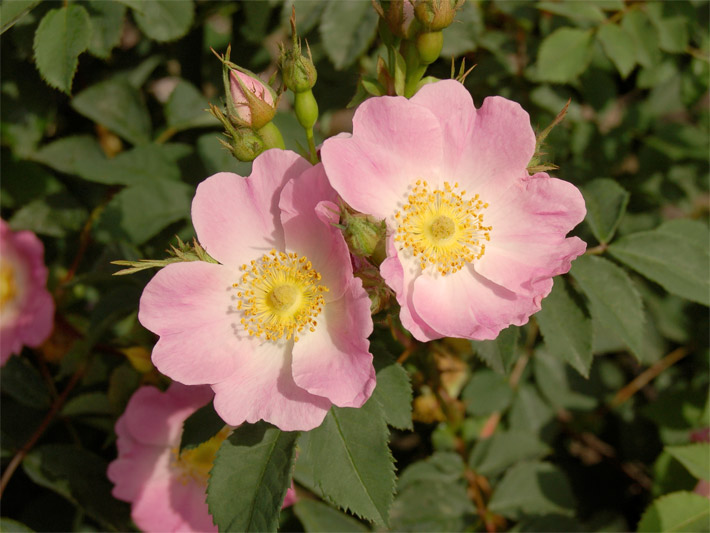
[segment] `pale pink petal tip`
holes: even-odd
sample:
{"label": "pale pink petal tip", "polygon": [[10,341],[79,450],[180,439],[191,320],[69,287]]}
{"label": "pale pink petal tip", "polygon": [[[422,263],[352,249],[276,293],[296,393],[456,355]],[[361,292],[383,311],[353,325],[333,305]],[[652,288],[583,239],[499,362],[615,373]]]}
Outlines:
{"label": "pale pink petal tip", "polygon": [[36,235],[29,231],[13,232],[4,220],[0,221],[0,366],[5,364],[11,355],[20,353],[23,346],[37,347],[47,339],[52,332],[54,317],[54,302],[46,287],[48,272],[44,262],[44,246]]}
{"label": "pale pink petal tip", "polygon": [[[354,209],[386,220],[390,237],[387,259],[381,264],[381,274],[398,298],[401,322],[417,339],[425,341],[447,336],[491,340],[509,325],[522,325],[541,308],[541,300],[550,293],[553,277],[568,272],[573,259],[584,253],[587,244],[575,237],[565,237],[586,215],[583,197],[575,186],[542,173],[530,176],[527,169],[537,144],[528,113],[517,103],[501,97],[489,97],[478,110],[464,87],[456,81],[448,80],[426,85],[410,100],[388,97],[370,98],[355,112],[353,136],[326,140],[322,150],[324,165],[333,187]],[[433,236],[433,221],[439,220],[439,235],[459,235],[453,240]]]}

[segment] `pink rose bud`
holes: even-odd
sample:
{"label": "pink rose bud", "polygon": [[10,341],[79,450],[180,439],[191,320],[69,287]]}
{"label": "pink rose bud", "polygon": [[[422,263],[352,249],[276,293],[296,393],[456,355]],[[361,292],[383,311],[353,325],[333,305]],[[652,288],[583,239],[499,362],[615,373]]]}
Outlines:
{"label": "pink rose bud", "polygon": [[255,75],[241,70],[231,69],[229,79],[229,94],[234,109],[230,109],[231,118],[239,125],[259,129],[271,121],[275,115],[277,98],[273,90]]}

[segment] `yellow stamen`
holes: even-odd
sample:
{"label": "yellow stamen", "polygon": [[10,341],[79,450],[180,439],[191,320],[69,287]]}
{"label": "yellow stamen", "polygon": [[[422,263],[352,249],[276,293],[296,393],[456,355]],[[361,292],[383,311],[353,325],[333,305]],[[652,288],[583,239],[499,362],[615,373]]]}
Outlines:
{"label": "yellow stamen", "polygon": [[442,275],[456,272],[469,263],[481,258],[485,252],[485,246],[481,241],[489,241],[492,227],[483,225],[483,210],[489,206],[476,195],[467,198],[466,191],[458,191],[458,183],[444,182],[443,187],[430,191],[427,181],[417,180],[402,209],[395,214],[395,219],[398,223],[394,238],[400,251],[407,250],[418,259],[422,270],[432,265]]}
{"label": "yellow stamen", "polygon": [[236,293],[238,298],[237,309],[243,312],[241,323],[244,329],[249,335],[275,341],[282,338],[299,340],[299,335],[308,331],[313,331],[316,324],[316,318],[325,304],[323,293],[328,291],[327,287],[319,283],[321,276],[307,259],[294,253],[288,254],[272,250],[258,259],[240,267],[243,273],[239,282],[233,285],[240,290]]}
{"label": "yellow stamen", "polygon": [[9,265],[3,262],[0,266],[0,312],[17,297],[17,289],[15,275],[13,268]]}
{"label": "yellow stamen", "polygon": [[207,441],[194,448],[184,450],[181,454],[178,447],[172,448],[171,452],[173,456],[171,466],[176,469],[183,484],[187,484],[191,481],[195,481],[200,484],[206,486],[208,481],[211,469],[217,452],[223,441],[228,437],[232,430],[229,426],[226,426],[216,435]]}

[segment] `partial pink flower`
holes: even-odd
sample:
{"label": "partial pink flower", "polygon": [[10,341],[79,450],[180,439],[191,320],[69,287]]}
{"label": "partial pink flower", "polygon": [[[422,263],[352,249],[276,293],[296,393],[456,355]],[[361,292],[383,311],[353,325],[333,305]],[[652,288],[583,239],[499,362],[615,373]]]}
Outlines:
{"label": "partial pink flower", "polygon": [[425,341],[448,336],[475,339],[493,339],[510,324],[522,325],[541,308],[541,300],[551,291],[554,276],[569,271],[572,260],[584,252],[586,244],[578,238],[564,236],[584,218],[586,211],[581,193],[575,186],[542,173],[530,176],[526,168],[535,151],[535,136],[527,113],[516,103],[500,97],[487,98],[480,109],[475,109],[470,95],[459,82],[448,80],[426,85],[410,101],[402,97],[382,97],[366,100],[354,114],[352,136],[327,139],[320,152],[331,184],[352,208],[386,221],[388,232],[388,258],[381,264],[381,274],[397,295],[402,323],[417,339]]}
{"label": "partial pink flower", "polygon": [[12,354],[19,354],[24,345],[36,347],[46,340],[53,328],[54,302],[46,288],[48,272],[44,262],[44,246],[36,235],[30,231],[13,232],[5,221],[0,220],[0,366],[4,365]]}
{"label": "partial pink flower", "polygon": [[144,326],[160,336],[151,357],[158,370],[184,384],[210,384],[215,392],[214,406],[219,415],[231,426],[263,419],[286,431],[311,429],[320,425],[331,406],[361,407],[370,396],[376,381],[367,339],[373,328],[369,309],[370,301],[359,280],[353,277],[348,250],[340,231],[332,225],[338,221],[335,191],[329,185],[321,164],[313,167],[296,153],[271,149],[255,159],[251,176],[246,178],[230,173],[219,173],[199,184],[192,208],[193,224],[202,247],[221,264],[202,262],[174,263],[159,271],[146,287],[140,302],[139,319]]}
{"label": "partial pink flower", "polygon": [[[217,531],[206,504],[206,486],[217,450],[233,429],[228,426],[210,440],[195,448],[178,453],[184,420],[212,399],[213,393],[208,386],[186,386],[174,382],[164,393],[152,386],[141,387],[132,396],[123,415],[118,420],[116,426],[118,457],[108,466],[108,477],[114,484],[113,495],[118,499],[131,503],[133,520],[140,529],[147,532],[189,532]],[[295,494],[292,486],[287,492],[283,507],[294,504]]]}

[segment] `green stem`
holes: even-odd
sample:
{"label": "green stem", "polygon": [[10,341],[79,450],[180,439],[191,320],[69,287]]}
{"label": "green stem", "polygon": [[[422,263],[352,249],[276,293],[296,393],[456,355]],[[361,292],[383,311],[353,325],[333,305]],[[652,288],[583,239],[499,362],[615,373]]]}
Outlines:
{"label": "green stem", "polygon": [[305,128],[309,147],[310,161],[313,165],[318,164],[318,158],[314,138],[313,127],[309,128]]}

